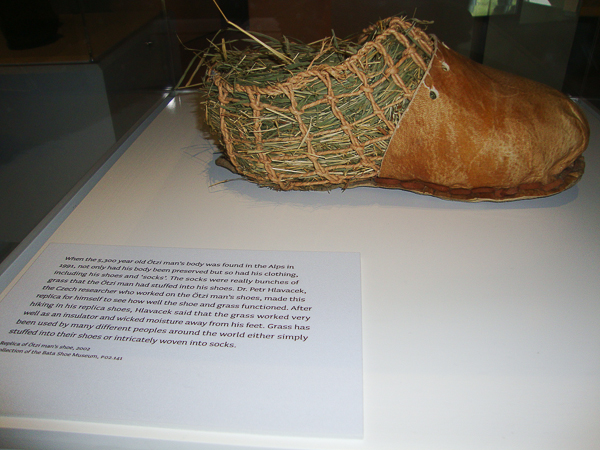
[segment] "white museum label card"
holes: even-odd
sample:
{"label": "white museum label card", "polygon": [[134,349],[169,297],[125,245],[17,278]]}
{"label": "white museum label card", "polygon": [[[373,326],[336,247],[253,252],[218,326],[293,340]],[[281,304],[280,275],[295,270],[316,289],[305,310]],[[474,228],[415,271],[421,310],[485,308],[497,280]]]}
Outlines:
{"label": "white museum label card", "polygon": [[361,438],[363,430],[360,254],[352,253],[245,251],[50,244],[0,303],[0,415],[75,420],[109,423],[192,428],[197,430],[304,436]]}

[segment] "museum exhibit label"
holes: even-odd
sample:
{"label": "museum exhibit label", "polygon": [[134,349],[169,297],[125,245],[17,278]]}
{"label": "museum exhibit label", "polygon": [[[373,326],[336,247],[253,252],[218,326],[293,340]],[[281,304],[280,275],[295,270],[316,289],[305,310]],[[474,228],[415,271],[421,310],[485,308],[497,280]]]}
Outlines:
{"label": "museum exhibit label", "polygon": [[362,366],[360,256],[356,253],[240,251],[57,244],[50,244],[0,302],[0,414],[5,416],[45,418],[195,429],[205,431],[239,432],[284,435],[357,438],[362,436]]}

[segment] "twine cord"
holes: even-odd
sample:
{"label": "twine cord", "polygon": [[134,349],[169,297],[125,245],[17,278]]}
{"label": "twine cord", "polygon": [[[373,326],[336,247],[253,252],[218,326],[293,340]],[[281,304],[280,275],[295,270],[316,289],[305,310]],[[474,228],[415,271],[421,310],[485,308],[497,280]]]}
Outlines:
{"label": "twine cord", "polygon": [[[341,41],[335,38],[316,43],[315,53],[304,71],[292,74],[283,81],[275,83],[255,83],[233,73],[232,65],[237,69],[249,54],[243,54],[236,65],[233,51],[221,52],[227,55],[227,70],[221,72],[217,63],[209,67],[204,105],[209,124],[220,133],[226,156],[238,173],[259,184],[282,190],[346,188],[353,183],[377,177],[385,152],[403,111],[407,108],[428,66],[434,47],[432,38],[411,23],[396,17],[379,23],[365,30],[360,49],[337,65],[318,63],[334,47],[341,52]],[[292,45],[286,40],[283,49]],[[217,85],[217,92],[209,87]],[[282,65],[282,73],[288,70]]]}

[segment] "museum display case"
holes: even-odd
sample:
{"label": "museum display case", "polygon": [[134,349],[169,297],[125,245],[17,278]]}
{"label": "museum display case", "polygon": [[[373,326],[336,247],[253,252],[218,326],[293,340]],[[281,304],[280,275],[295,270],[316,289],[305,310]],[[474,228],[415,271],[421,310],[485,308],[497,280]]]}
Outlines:
{"label": "museum display case", "polygon": [[[3,36],[0,63],[2,71],[2,120],[5,124],[0,151],[2,166],[2,208],[5,213],[0,239],[3,259],[33,230],[102,157],[172,90],[193,54],[188,49],[205,48],[207,38],[226,25],[211,0],[192,2],[180,0],[166,1],[41,1],[5,2],[2,7]],[[286,35],[309,43],[329,35],[333,29],[338,36],[352,35],[378,19],[398,14],[433,22],[426,27],[453,49],[476,61],[547,84],[574,97],[596,102],[598,97],[598,5],[591,0],[578,2],[518,1],[385,1],[373,6],[367,2],[299,1],[284,5],[279,1],[221,1],[225,13],[235,22],[251,30],[277,37]]]}
{"label": "museum display case", "polygon": [[[210,0],[190,2],[181,0],[95,1],[41,1],[4,2],[2,6],[3,38],[0,43],[0,63],[2,71],[2,120],[5,124],[0,151],[3,175],[2,208],[5,213],[0,239],[3,259],[21,242],[98,160],[173,88],[192,55],[179,42],[192,49],[205,47],[207,36],[226,25]],[[574,97],[596,102],[598,97],[598,24],[599,6],[593,1],[427,1],[408,0],[379,2],[375,5],[360,1],[297,1],[284,5],[279,1],[221,1],[225,13],[235,22],[251,30],[277,37],[285,35],[309,42],[328,36],[333,29],[338,36],[352,35],[380,18],[401,14],[432,22],[427,28],[452,48],[478,62],[545,83]],[[74,147],[85,141],[85,150]]]}
{"label": "museum display case", "polygon": [[[217,0],[186,0],[14,0],[0,4],[0,211],[0,448],[350,449],[471,449],[596,450],[600,442],[600,301],[600,77],[599,68],[600,4],[594,0]],[[262,187],[222,163],[226,138],[211,130],[197,91],[204,75],[198,54],[211,47],[226,59],[228,41],[247,38],[250,31],[263,39],[297,40],[307,43],[356,34],[379,20],[397,15],[410,19],[461,57],[547,85],[571,98],[589,129],[589,141],[571,184],[554,192],[550,183],[535,187],[545,193],[524,199],[470,198],[432,194],[425,189],[384,189],[340,183],[324,190],[279,190]],[[300,150],[319,126],[311,119],[289,139]],[[238,117],[256,121],[265,104],[256,99]],[[534,123],[540,112],[522,116],[521,122]],[[258,163],[268,167],[267,157],[257,156]]]}
{"label": "museum display case", "polygon": [[3,215],[0,237],[2,259],[6,256],[29,234],[96,164],[110,153],[112,148],[168,94],[177,80],[176,47],[169,31],[164,8],[159,1],[6,1],[1,4],[2,36],[0,43],[0,78],[2,135],[0,141],[1,200]]}

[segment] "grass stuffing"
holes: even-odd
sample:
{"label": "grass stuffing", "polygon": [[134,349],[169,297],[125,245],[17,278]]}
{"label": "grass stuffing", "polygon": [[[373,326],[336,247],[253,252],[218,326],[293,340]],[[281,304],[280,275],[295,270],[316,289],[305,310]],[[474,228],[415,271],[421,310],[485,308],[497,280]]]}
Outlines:
{"label": "grass stuffing", "polygon": [[327,189],[356,185],[376,176],[390,140],[402,114],[406,109],[425,72],[433,51],[433,42],[415,22],[395,17],[378,22],[355,38],[339,39],[335,35],[316,42],[307,44],[286,38],[278,40],[255,33],[252,38],[237,41],[213,40],[207,50],[200,55],[198,66],[206,70],[199,88],[202,108],[207,122],[220,138],[224,156],[236,172],[261,185],[279,189]]}

